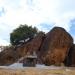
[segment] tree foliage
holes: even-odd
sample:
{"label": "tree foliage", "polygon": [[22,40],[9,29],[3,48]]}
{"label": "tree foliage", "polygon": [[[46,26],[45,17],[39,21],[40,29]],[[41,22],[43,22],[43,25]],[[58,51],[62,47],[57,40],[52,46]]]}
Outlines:
{"label": "tree foliage", "polygon": [[25,24],[26,25],[20,25],[19,27],[14,30],[13,31],[10,35],[10,43],[13,45],[18,45],[18,44],[22,42],[20,41],[24,41],[25,43],[26,39],[30,38],[29,39],[35,38],[34,37],[38,32],[37,28],[35,27],[29,26]]}

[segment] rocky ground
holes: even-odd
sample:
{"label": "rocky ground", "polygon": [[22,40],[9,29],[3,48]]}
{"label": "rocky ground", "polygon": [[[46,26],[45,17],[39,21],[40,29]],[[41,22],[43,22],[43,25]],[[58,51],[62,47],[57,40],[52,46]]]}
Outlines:
{"label": "rocky ground", "polygon": [[28,68],[16,69],[6,68],[2,68],[1,66],[0,71],[0,75],[75,75],[75,68],[71,68],[59,67],[54,67],[56,68],[52,67],[54,68],[48,68],[50,67],[46,68],[48,67],[42,68],[32,68],[34,67]]}

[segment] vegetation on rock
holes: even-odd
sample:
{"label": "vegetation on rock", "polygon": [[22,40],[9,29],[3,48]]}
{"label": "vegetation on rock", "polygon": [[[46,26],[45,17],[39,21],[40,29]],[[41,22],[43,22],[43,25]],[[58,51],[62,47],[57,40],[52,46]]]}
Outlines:
{"label": "vegetation on rock", "polygon": [[27,42],[27,40],[29,40],[33,38],[34,38],[34,36],[38,33],[38,29],[35,27],[29,26],[25,24],[26,25],[21,25],[17,28],[14,30],[13,31],[10,35],[10,43],[13,45],[17,45],[23,42]]}

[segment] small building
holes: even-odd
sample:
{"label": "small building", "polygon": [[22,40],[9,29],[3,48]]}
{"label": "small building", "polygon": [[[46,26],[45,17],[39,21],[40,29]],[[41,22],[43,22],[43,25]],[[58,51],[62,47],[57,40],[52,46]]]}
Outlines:
{"label": "small building", "polygon": [[37,62],[37,56],[32,55],[28,55],[28,57],[27,55],[23,61],[23,66],[26,67],[35,67]]}

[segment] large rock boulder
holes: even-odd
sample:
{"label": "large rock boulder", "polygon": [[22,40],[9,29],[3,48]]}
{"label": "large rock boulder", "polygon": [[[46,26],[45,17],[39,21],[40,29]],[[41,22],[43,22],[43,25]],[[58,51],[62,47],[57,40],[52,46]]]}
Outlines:
{"label": "large rock boulder", "polygon": [[28,55],[33,54],[33,52],[38,52],[38,51],[40,48],[42,44],[45,37],[45,34],[41,32],[34,38],[34,39],[26,44],[23,45],[17,48],[16,50],[20,58],[21,57],[22,57],[26,55],[26,54],[30,54]]}
{"label": "large rock boulder", "polygon": [[14,47],[8,47],[10,48],[6,48],[1,52],[0,53],[0,65],[7,65],[11,63],[16,60],[17,56],[17,53],[14,53],[17,51],[14,51]]}
{"label": "large rock boulder", "polygon": [[43,63],[46,65],[54,65],[52,64],[58,65],[64,61],[69,51],[69,50],[73,44],[73,40],[71,36],[68,32],[65,31],[65,29],[58,27],[54,27],[51,31],[46,34],[46,38],[45,38],[40,50],[38,55],[40,59],[42,62]]}
{"label": "large rock boulder", "polygon": [[45,34],[41,32],[36,36],[36,37],[29,42],[20,46],[14,47],[16,48],[12,47],[11,47],[5,50],[0,53],[0,65],[9,65],[17,61],[19,60],[17,59],[21,59],[19,58],[23,57],[28,54],[32,54],[34,50],[36,53],[38,49],[39,50],[43,41],[45,37]]}
{"label": "large rock boulder", "polygon": [[64,62],[66,66],[75,67],[75,43],[70,49],[68,54]]}

